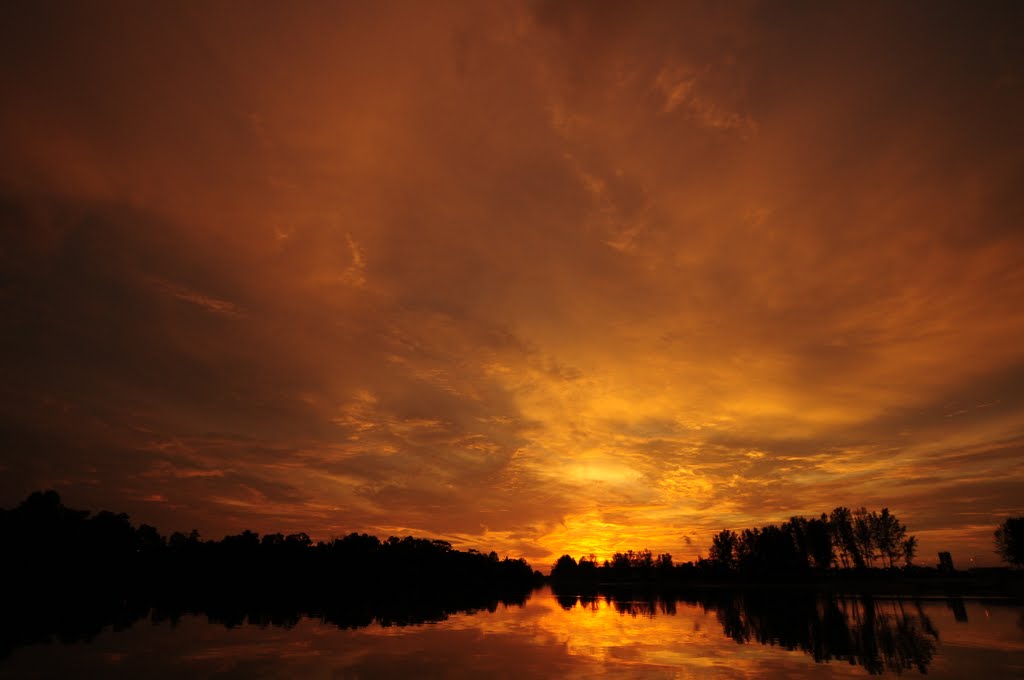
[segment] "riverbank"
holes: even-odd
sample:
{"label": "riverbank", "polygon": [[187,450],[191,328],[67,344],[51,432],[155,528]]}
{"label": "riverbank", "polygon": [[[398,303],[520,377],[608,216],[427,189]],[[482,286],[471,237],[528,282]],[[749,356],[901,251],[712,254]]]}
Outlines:
{"label": "riverbank", "polygon": [[984,568],[964,571],[942,572],[931,569],[920,569],[909,572],[901,570],[869,570],[755,578],[750,575],[738,574],[711,575],[688,578],[646,578],[578,580],[547,579],[555,591],[576,591],[580,593],[627,591],[642,592],[675,592],[699,590],[725,591],[734,590],[809,591],[835,594],[858,594],[878,596],[999,597],[1024,601],[1024,571],[1001,568]]}

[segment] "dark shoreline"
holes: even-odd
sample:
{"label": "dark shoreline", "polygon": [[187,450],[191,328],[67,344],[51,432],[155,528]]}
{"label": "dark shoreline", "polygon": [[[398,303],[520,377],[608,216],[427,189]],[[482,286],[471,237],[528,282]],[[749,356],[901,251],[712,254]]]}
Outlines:
{"label": "dark shoreline", "polygon": [[830,573],[823,575],[810,575],[801,579],[758,579],[736,575],[731,578],[679,580],[647,580],[641,579],[586,581],[575,580],[561,581],[547,578],[554,591],[602,592],[631,591],[669,594],[692,591],[736,592],[755,591],[816,593],[834,595],[869,595],[875,597],[969,597],[1010,599],[1024,602],[1024,571],[994,568],[942,574],[913,576],[883,573]]}
{"label": "dark shoreline", "polygon": [[[944,602],[958,622],[968,620],[967,602],[980,598],[1019,608],[1024,601],[1018,594],[988,590],[975,574],[955,575],[912,584],[909,579],[884,579],[841,578],[820,582],[679,582],[671,584],[643,581],[550,584],[550,594],[562,609],[611,607],[620,615],[638,617],[674,616],[679,608],[695,606],[714,614],[723,635],[739,644],[771,645],[805,653],[820,662],[841,661],[862,666],[870,673],[901,672],[914,668],[925,673],[937,650],[939,632],[923,606],[927,602]],[[149,588],[96,590],[62,598],[54,591],[19,592],[16,601],[20,606],[4,609],[0,618],[0,664],[20,647],[44,644],[88,644],[99,636],[126,629],[146,621],[168,624],[171,631],[185,617],[205,617],[208,623],[230,629],[242,626],[292,628],[305,618],[346,631],[374,625],[404,627],[440,622],[455,614],[483,614],[497,609],[523,607],[531,597],[548,597],[547,583],[521,590],[461,589],[444,586],[383,587],[348,583],[318,592],[206,588],[190,591],[153,585]]]}

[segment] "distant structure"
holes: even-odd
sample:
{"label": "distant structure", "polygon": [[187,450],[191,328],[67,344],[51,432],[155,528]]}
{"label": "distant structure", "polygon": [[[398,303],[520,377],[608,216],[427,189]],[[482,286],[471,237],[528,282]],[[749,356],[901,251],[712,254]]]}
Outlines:
{"label": "distant structure", "polygon": [[946,573],[951,573],[955,571],[951,555],[951,552],[938,552],[939,563],[937,565],[939,572]]}

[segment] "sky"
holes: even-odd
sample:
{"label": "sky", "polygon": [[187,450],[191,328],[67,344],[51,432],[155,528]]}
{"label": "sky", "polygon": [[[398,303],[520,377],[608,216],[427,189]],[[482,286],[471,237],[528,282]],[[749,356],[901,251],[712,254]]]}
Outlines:
{"label": "sky", "polygon": [[357,532],[430,537],[525,559],[545,571],[562,552],[576,556],[646,548],[687,561],[706,553],[712,534],[847,507],[890,508],[920,540],[920,563],[935,564],[937,550],[950,550],[957,565],[996,564],[991,532],[1006,516],[1024,514],[1024,6],[1019,3],[879,2],[495,2],[328,3],[194,2],[2,3],[0,16],[0,506],[11,507],[35,489],[54,488],[74,507],[123,511],[166,532],[196,528],[208,539],[242,531],[306,531],[317,540]]}

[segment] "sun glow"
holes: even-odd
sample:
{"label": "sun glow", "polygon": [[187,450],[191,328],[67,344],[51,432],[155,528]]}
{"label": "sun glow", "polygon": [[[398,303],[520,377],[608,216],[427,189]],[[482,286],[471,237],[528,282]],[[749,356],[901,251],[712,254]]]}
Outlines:
{"label": "sun glow", "polygon": [[687,561],[706,549],[713,533],[846,506],[890,506],[922,539],[920,553],[981,551],[1001,517],[1021,511],[1024,439],[1024,238],[1020,192],[1022,71],[1015,24],[992,7],[935,12],[903,2],[852,13],[842,2],[806,10],[746,4],[511,2],[265,5],[239,13],[222,2],[155,8],[144,2],[104,12],[84,3],[6,3],[0,70],[5,106],[0,107],[0,286],[2,361],[0,494],[9,505],[38,489],[56,487],[75,506],[123,510],[164,530],[306,532],[320,540],[337,533],[405,531],[528,559],[546,570],[554,558],[649,548]]}

